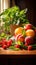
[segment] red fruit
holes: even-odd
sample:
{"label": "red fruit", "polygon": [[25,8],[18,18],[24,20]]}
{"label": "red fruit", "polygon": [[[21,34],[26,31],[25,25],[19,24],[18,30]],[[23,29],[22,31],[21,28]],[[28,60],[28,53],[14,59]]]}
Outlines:
{"label": "red fruit", "polygon": [[29,36],[25,38],[25,43],[29,44],[28,45],[33,43],[33,41],[32,37]]}
{"label": "red fruit", "polygon": [[2,45],[5,45],[3,44],[7,45],[7,40],[2,40]]}
{"label": "red fruit", "polygon": [[20,48],[20,45],[16,44],[15,47],[16,48]]}
{"label": "red fruit", "polygon": [[26,24],[24,27],[25,30],[32,29],[32,24]]}
{"label": "red fruit", "polygon": [[15,40],[17,41],[18,39],[21,35],[22,34],[19,34],[15,36]]}
{"label": "red fruit", "polygon": [[12,42],[11,38],[10,40],[7,41]]}
{"label": "red fruit", "polygon": [[7,48],[7,45],[3,45],[2,48],[5,49]]}
{"label": "red fruit", "polygon": [[18,39],[19,41],[24,42],[24,37],[22,36],[21,35]]}
{"label": "red fruit", "polygon": [[7,43],[7,47],[10,47],[10,45],[11,44]]}
{"label": "red fruit", "polygon": [[28,43],[25,43],[25,46],[28,46]]}
{"label": "red fruit", "polygon": [[30,46],[32,45],[28,46],[28,50],[32,50],[32,46]]}
{"label": "red fruit", "polygon": [[24,42],[24,37],[20,34],[16,36],[16,41],[19,41]]}
{"label": "red fruit", "polygon": [[8,40],[7,43],[7,47],[10,47],[12,44],[12,40]]}

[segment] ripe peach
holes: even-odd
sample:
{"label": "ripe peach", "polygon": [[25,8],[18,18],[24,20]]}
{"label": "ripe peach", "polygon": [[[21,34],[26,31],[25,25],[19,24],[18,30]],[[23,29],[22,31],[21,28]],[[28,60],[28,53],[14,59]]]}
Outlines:
{"label": "ripe peach", "polygon": [[23,27],[22,29],[22,27],[18,27],[19,28],[16,28],[14,33],[16,34],[14,35],[22,34]]}
{"label": "ripe peach", "polygon": [[34,30],[30,29],[26,31],[26,36],[29,36],[34,37],[35,35],[35,34]]}

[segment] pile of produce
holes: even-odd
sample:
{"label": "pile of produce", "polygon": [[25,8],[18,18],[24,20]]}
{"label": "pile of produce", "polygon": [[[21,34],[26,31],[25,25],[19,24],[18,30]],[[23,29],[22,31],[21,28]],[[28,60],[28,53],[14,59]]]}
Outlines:
{"label": "pile of produce", "polygon": [[[26,14],[27,12],[27,8],[23,10],[20,10],[19,7],[15,6],[14,7],[7,9],[3,12],[0,14],[1,17],[2,15],[2,19],[4,23],[3,25],[4,29],[5,32],[9,32],[8,31],[10,32],[10,27],[11,23],[13,25],[17,25],[18,26],[19,24],[19,27],[17,28],[13,31],[14,33],[13,37],[12,35],[8,35],[4,33],[1,33],[0,36],[0,47],[4,48],[2,49],[7,49],[18,50],[22,50],[23,49],[28,50],[32,50],[36,49],[36,29],[33,25],[29,23],[29,19],[28,21]],[[0,20],[1,22],[1,18]],[[22,26],[20,26],[20,25],[21,25]]]}
{"label": "pile of produce", "polygon": [[0,45],[3,49],[7,49],[18,50],[22,50],[23,49],[28,50],[32,50],[36,49],[36,30],[33,26],[32,24],[26,24],[22,27],[19,27],[15,29],[14,34],[13,36],[8,39],[4,38],[0,41]]}

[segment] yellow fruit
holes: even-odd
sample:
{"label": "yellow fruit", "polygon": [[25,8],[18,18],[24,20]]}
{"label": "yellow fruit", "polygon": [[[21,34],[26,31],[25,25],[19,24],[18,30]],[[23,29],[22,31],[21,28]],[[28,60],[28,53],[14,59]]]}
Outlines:
{"label": "yellow fruit", "polygon": [[26,36],[29,36],[34,37],[35,35],[35,34],[34,30],[30,29],[26,31]]}
{"label": "yellow fruit", "polygon": [[23,27],[22,29],[22,27],[18,27],[19,28],[16,28],[14,33],[16,34],[14,35],[22,34]]}

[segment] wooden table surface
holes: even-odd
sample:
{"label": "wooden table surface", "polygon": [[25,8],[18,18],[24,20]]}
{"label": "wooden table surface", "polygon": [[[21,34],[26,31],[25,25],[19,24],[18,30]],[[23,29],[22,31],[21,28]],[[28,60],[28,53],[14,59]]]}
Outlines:
{"label": "wooden table surface", "polygon": [[7,55],[36,55],[36,50],[29,51],[27,50],[21,50],[17,51],[7,50],[3,50],[1,47],[0,50],[0,56],[1,54],[4,55],[2,54]]}

